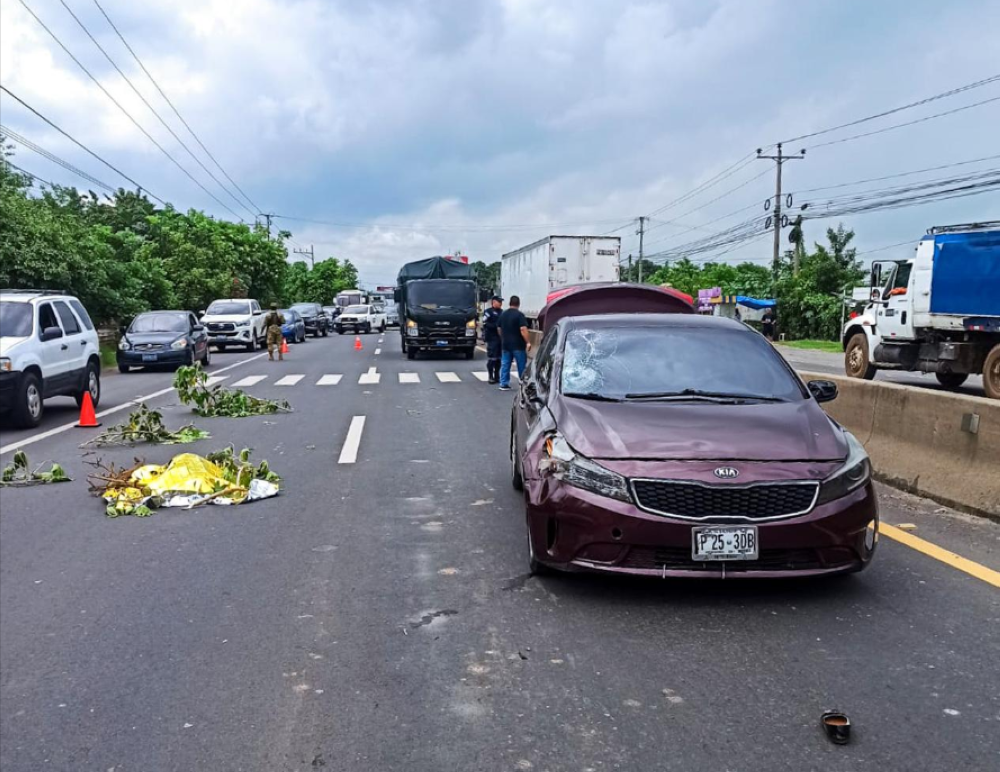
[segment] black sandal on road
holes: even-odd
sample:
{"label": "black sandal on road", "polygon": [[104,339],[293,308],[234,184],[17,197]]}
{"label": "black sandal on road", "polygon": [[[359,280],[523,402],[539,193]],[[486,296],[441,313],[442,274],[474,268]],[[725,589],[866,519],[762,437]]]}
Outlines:
{"label": "black sandal on road", "polygon": [[848,743],[850,739],[850,731],[851,725],[850,720],[846,714],[838,711],[825,711],[821,717],[821,723],[828,738],[834,743],[839,745],[843,745]]}

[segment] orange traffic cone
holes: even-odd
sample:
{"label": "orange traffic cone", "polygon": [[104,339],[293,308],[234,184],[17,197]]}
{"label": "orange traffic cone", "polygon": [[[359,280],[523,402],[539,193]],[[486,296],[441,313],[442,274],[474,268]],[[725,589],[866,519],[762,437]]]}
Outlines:
{"label": "orange traffic cone", "polygon": [[79,422],[76,426],[83,428],[99,427],[101,424],[96,418],[95,411],[90,392],[84,392],[83,400],[81,404],[81,409]]}
{"label": "orange traffic cone", "polygon": [[289,352],[287,341],[283,336],[280,349],[280,353],[283,355]]}
{"label": "orange traffic cone", "polygon": [[361,351],[363,348],[362,342],[360,338],[360,336],[356,336],[356,338],[354,348],[357,351]]}

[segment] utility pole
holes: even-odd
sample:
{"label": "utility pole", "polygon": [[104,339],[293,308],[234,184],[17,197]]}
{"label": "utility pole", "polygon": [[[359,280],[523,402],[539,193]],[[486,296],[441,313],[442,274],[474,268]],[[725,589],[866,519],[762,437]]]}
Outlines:
{"label": "utility pole", "polygon": [[639,216],[639,227],[638,234],[640,238],[639,245],[638,281],[641,285],[643,278],[644,242],[644,226],[646,218],[645,216]]}
{"label": "utility pole", "polygon": [[632,281],[632,267],[633,257],[631,252],[628,257],[628,264],[627,281],[630,282]]}
{"label": "utility pole", "polygon": [[311,269],[315,267],[315,263],[314,246],[310,244],[310,248],[308,250],[304,249],[297,249],[293,250],[294,254],[300,254],[309,257],[311,265]]}
{"label": "utility pole", "polygon": [[[765,228],[770,227],[772,220],[774,229],[773,250],[773,264],[772,269],[776,276],[780,257],[780,242],[781,230],[787,223],[787,215],[782,215],[782,167],[784,162],[792,160],[803,160],[806,150],[802,149],[798,155],[784,155],[782,151],[782,143],[777,143],[777,155],[762,155],[762,149],[757,148],[757,158],[776,161],[776,184],[773,215],[768,217]],[[797,252],[794,259],[794,272],[797,276],[799,270],[799,258]],[[771,208],[771,203],[769,198],[765,203],[765,212]],[[791,195],[786,205],[791,206]]]}
{"label": "utility pole", "polygon": [[267,233],[267,237],[270,242],[271,238],[271,220],[274,215],[271,213],[260,213],[259,216],[264,218],[266,222]]}

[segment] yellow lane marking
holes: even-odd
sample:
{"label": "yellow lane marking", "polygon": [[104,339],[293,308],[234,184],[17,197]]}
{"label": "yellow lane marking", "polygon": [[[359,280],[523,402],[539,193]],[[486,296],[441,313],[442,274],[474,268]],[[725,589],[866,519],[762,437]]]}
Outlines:
{"label": "yellow lane marking", "polygon": [[1000,588],[1000,573],[940,547],[903,530],[883,522],[880,526],[880,534],[888,537],[909,547],[955,568],[996,587]]}

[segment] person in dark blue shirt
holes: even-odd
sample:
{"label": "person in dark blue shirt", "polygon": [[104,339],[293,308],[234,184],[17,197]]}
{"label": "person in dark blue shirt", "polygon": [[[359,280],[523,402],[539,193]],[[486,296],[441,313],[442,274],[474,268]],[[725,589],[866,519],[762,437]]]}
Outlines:
{"label": "person in dark blue shirt", "polygon": [[488,383],[493,384],[499,383],[501,360],[501,341],[499,329],[499,321],[502,311],[503,298],[495,295],[491,300],[491,306],[485,310],[483,321],[483,335],[487,350]]}
{"label": "person in dark blue shirt", "polygon": [[512,363],[516,360],[519,378],[523,378],[527,363],[527,352],[530,348],[527,319],[523,313],[519,310],[520,300],[518,296],[512,295],[509,302],[509,308],[502,313],[499,320],[499,325],[502,343],[502,351],[499,389],[505,391],[510,390],[510,376]]}

